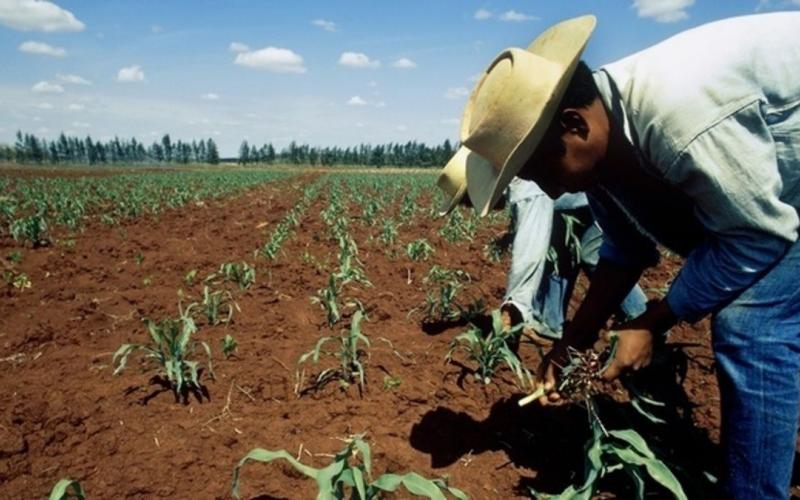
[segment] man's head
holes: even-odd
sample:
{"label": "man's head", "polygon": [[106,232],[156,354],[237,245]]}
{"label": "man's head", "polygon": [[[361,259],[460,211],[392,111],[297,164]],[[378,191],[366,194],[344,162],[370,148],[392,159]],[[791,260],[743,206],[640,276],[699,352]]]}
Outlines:
{"label": "man's head", "polygon": [[597,177],[600,163],[605,158],[609,141],[610,124],[592,75],[591,71],[582,60],[578,65],[551,123],[537,148],[517,175],[521,178],[534,181],[552,198],[556,198],[565,192],[576,192],[588,189]]}

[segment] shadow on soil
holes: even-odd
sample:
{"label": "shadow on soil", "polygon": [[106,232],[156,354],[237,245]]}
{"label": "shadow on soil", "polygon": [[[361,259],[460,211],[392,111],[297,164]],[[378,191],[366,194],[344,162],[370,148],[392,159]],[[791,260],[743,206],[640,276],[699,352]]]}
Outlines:
{"label": "shadow on soil", "polygon": [[[579,405],[544,407],[534,404],[521,408],[517,404],[519,396],[495,402],[486,420],[478,421],[467,414],[440,407],[426,413],[411,431],[410,444],[416,449],[430,455],[431,466],[435,468],[445,467],[488,451],[505,451],[509,464],[530,470],[532,474],[522,476],[516,488],[520,495],[530,495],[530,488],[540,492],[559,493],[571,484],[580,482],[584,476],[584,447],[590,435],[587,411]],[[613,429],[634,428],[645,438],[651,448],[676,474],[689,498],[713,498],[717,493],[705,474],[718,477],[719,449],[709,438],[705,431],[693,425],[689,403],[681,386],[676,369],[683,366],[671,364],[672,370],[664,370],[664,365],[641,371],[637,376],[637,388],[652,397],[667,403],[657,416],[668,424],[655,424],[635,411],[629,403],[618,402],[606,397],[597,397],[599,413],[605,427]],[[612,474],[601,482],[599,491],[613,492],[620,498],[635,498],[635,491],[625,474]],[[669,494],[653,482],[648,481],[648,498],[672,498]],[[683,351],[676,348],[671,356],[681,356]]]}

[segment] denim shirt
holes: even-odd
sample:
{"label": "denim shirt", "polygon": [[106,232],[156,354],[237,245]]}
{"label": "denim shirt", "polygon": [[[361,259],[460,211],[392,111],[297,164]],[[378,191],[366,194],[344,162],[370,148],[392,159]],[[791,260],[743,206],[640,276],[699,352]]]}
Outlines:
{"label": "denim shirt", "polygon": [[601,68],[594,76],[604,104],[638,152],[640,167],[652,181],[652,190],[632,189],[624,179],[608,179],[588,192],[593,211],[606,235],[600,256],[622,265],[645,266],[658,262],[657,242],[688,257],[665,299],[678,318],[693,321],[719,309],[763,276],[798,238],[800,198],[800,12],[752,15],[719,21],[686,31],[654,46]]}

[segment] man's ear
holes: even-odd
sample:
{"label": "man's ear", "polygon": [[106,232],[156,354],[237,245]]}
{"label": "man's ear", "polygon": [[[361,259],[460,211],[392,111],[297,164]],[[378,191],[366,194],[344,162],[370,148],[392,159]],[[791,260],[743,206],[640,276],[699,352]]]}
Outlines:
{"label": "man's ear", "polygon": [[560,115],[559,120],[563,133],[568,133],[580,136],[584,140],[588,137],[589,129],[588,123],[578,109],[574,108],[567,108],[562,111]]}

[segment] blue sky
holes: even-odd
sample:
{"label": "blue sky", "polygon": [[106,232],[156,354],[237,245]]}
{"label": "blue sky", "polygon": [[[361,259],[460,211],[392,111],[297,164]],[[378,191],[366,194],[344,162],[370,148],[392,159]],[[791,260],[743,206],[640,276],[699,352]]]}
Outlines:
{"label": "blue sky", "polygon": [[165,133],[184,139],[214,137],[224,155],[234,154],[242,140],[285,146],[290,140],[318,145],[347,145],[415,140],[431,143],[457,139],[458,122],[464,104],[477,76],[500,50],[510,46],[525,46],[552,22],[591,12],[598,17],[598,27],[583,58],[594,67],[649,46],[677,32],[712,20],[759,12],[800,9],[800,0],[572,0],[568,2],[428,0],[318,0],[167,0],[0,0],[0,142],[12,142],[17,128],[51,138],[61,131],[101,139],[134,136],[149,143]]}

